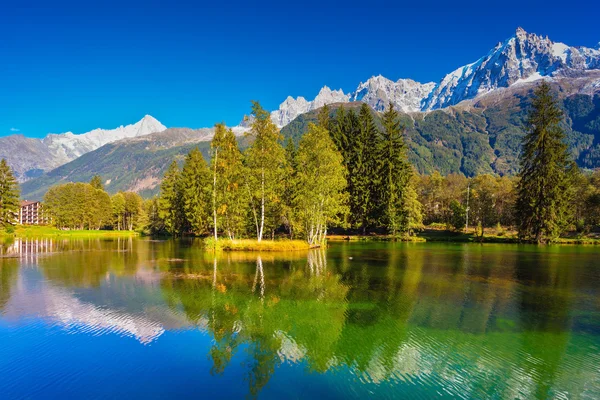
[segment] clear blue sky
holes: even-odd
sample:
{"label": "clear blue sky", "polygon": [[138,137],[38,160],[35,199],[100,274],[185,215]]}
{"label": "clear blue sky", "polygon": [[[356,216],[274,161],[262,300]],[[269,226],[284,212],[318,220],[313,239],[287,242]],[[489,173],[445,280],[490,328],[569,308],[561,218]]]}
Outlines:
{"label": "clear blue sky", "polygon": [[28,1],[4,0],[0,17],[0,136],[17,132],[39,138],[50,132],[85,132],[96,127],[111,128],[136,121],[146,114],[151,114],[169,127],[204,127],[222,121],[234,126],[250,108],[250,99],[259,100],[267,109],[274,109],[288,95],[313,98],[324,84],[349,91],[373,75],[381,74],[391,79],[410,78],[423,82],[439,80],[447,73],[482,56],[498,42],[510,37],[518,27],[573,45],[596,46],[600,39],[598,25],[600,2],[571,0],[554,5],[551,1],[503,2],[471,1],[453,2],[412,1],[408,3],[371,1],[333,3],[328,1],[229,2],[213,0],[208,7],[197,2],[159,1]]}

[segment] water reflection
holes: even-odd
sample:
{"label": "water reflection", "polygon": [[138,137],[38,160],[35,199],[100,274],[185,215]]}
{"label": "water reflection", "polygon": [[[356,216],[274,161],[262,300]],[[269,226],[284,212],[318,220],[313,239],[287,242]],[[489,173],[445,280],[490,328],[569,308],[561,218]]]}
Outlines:
{"label": "water reflection", "polygon": [[[600,396],[600,308],[598,302],[600,280],[593,251],[582,248],[545,248],[506,246],[462,246],[393,244],[359,245],[344,244],[303,254],[206,253],[194,242],[135,240],[93,241],[18,244],[17,248],[42,249],[38,256],[0,259],[0,321],[46,320],[72,333],[115,334],[132,337],[144,345],[160,342],[165,332],[198,331],[208,334],[212,341],[202,350],[210,361],[210,374],[216,378],[232,370],[244,377],[247,394],[270,397],[268,388],[281,369],[295,368],[297,380],[307,372],[328,379],[326,396],[357,397],[368,394],[383,397],[411,396],[488,397],[506,398],[593,397]],[[40,256],[48,248],[52,256]],[[190,351],[183,342],[182,352]]]}

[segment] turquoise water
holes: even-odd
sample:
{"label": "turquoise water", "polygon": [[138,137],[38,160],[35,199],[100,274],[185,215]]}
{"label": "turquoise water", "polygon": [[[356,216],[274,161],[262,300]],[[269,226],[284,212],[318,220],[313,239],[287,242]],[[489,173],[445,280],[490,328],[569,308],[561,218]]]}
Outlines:
{"label": "turquoise water", "polygon": [[0,388],[1,398],[95,398],[118,397],[153,398],[473,398],[600,398],[600,248],[579,246],[551,247],[457,244],[334,243],[326,250],[282,254],[226,253],[213,257],[191,241],[158,241],[129,239],[64,241],[48,239],[11,242],[0,247]]}

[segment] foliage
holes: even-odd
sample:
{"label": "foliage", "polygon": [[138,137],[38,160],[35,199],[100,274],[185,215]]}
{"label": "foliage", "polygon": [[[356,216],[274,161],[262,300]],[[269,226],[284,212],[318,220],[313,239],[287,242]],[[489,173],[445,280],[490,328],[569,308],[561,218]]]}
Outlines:
{"label": "foliage", "polygon": [[254,140],[252,144],[246,151],[245,158],[247,173],[246,185],[250,198],[251,209],[253,215],[257,239],[260,243],[266,230],[273,230],[279,225],[282,202],[283,185],[281,177],[285,174],[285,151],[281,144],[282,138],[277,128],[270,118],[270,114],[262,108],[258,102],[253,102],[252,113],[254,119],[250,133]]}
{"label": "foliage", "polygon": [[244,183],[245,173],[243,162],[243,156],[239,149],[234,133],[231,129],[226,129],[224,125],[218,123],[215,127],[215,135],[211,143],[211,168],[213,175],[212,199],[213,203],[213,227],[216,239],[218,226],[222,226],[228,238],[233,239],[241,235],[244,229],[245,221],[248,211],[247,191]]}
{"label": "foliage", "polygon": [[211,175],[206,162],[198,149],[193,149],[186,157],[180,179],[180,189],[182,198],[173,200],[175,203],[182,202],[186,222],[183,226],[188,226],[194,234],[199,235],[206,233],[209,227],[209,213],[212,203],[211,199],[212,195],[211,186]]}
{"label": "foliage", "polygon": [[51,187],[44,197],[44,211],[51,219],[54,225],[59,229],[98,230],[105,228],[112,228],[118,230],[126,229],[130,231],[145,224],[145,222],[138,219],[143,216],[142,207],[142,199],[138,194],[131,192],[119,193],[111,198],[103,189],[97,189],[90,184],[84,183],[68,183]]}
{"label": "foliage", "polygon": [[328,226],[341,223],[340,215],[347,214],[346,173],[341,155],[324,127],[310,124],[308,132],[301,139],[294,160],[296,174],[295,179],[295,192],[293,205],[298,217],[299,223],[303,228],[304,236],[310,245],[320,244],[324,242]]}
{"label": "foliage", "polygon": [[376,158],[378,175],[381,179],[378,191],[378,204],[380,208],[377,212],[380,216],[380,223],[385,226],[392,235],[396,236],[397,232],[409,232],[422,225],[422,218],[415,190],[413,189],[412,172],[406,154],[406,148],[403,136],[405,131],[400,125],[399,116],[391,102],[382,117],[383,128],[377,146],[377,153]]}
{"label": "foliage", "polygon": [[181,177],[181,172],[176,162],[177,161],[173,161],[166,172],[161,185],[161,189],[158,202],[158,216],[163,221],[166,231],[173,235],[177,235],[183,233],[185,221],[185,216],[183,194],[183,187]]}
{"label": "foliage", "polygon": [[15,224],[18,216],[20,204],[19,201],[19,187],[13,172],[4,158],[0,162],[0,227],[7,227]]}
{"label": "foliage", "polygon": [[565,229],[569,222],[571,208],[573,175],[575,166],[568,151],[564,131],[559,125],[564,116],[551,92],[551,88],[546,82],[536,89],[531,111],[528,120],[529,131],[523,141],[523,152],[521,158],[521,170],[519,174],[518,195],[516,208],[519,232],[519,238],[539,243],[557,238]]}

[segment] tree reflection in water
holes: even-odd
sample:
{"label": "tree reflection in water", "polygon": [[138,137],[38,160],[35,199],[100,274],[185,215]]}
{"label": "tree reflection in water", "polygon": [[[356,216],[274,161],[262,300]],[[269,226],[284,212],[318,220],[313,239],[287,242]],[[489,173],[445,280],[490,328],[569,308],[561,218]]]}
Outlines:
{"label": "tree reflection in water", "polygon": [[[207,331],[213,340],[207,350],[213,375],[223,375],[233,360],[241,361],[251,397],[258,396],[283,364],[330,376],[346,373],[380,389],[394,386],[396,396],[442,390],[452,396],[483,397],[492,392],[501,397],[556,397],[565,392],[578,396],[597,393],[593,382],[600,384],[600,374],[589,348],[597,348],[599,327],[597,298],[599,283],[593,256],[568,249],[507,246],[385,244],[369,245],[346,244],[312,250],[307,254],[206,253],[196,243],[175,241],[72,242],[65,253],[28,260],[18,258],[0,260],[0,310],[6,309],[19,279],[19,265],[35,265],[52,285],[75,288],[87,302],[101,302],[102,306],[145,314],[152,302],[154,323],[166,323],[181,315],[181,324]],[[157,305],[167,306],[170,313],[161,310]]]}

